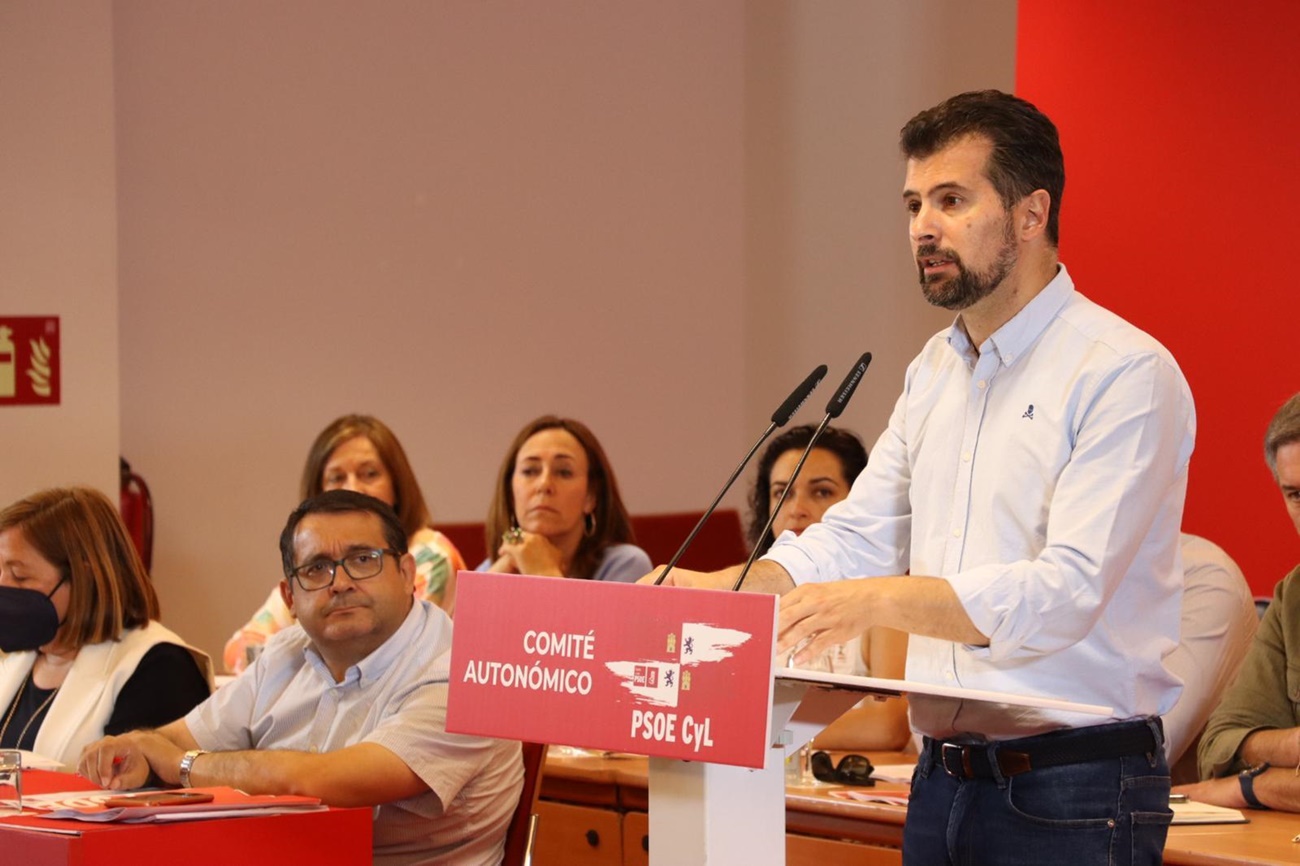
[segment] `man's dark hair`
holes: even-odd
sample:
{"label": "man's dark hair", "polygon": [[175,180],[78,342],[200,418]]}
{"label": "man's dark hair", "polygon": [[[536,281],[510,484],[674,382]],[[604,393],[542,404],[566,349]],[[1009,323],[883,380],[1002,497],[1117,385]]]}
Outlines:
{"label": "man's dark hair", "polygon": [[296,530],[303,518],[311,514],[360,512],[373,513],[380,518],[386,543],[390,549],[402,554],[408,553],[408,539],[398,516],[389,505],[371,496],[348,490],[336,489],[306,499],[290,514],[280,537],[280,550],[286,578],[291,576],[295,566],[293,559]]}
{"label": "man's dark hair", "polygon": [[1277,481],[1276,455],[1280,448],[1300,441],[1300,392],[1289,399],[1275,414],[1267,429],[1265,439],[1265,456],[1267,465]]}
{"label": "man's dark hair", "polygon": [[1064,162],[1056,127],[1049,118],[1026,100],[994,89],[962,93],[916,115],[900,131],[900,148],[907,159],[925,159],[966,136],[981,136],[990,141],[994,148],[985,173],[1008,209],[1036,190],[1043,189],[1051,196],[1045,234],[1053,247],[1059,246],[1059,215],[1065,180]]}

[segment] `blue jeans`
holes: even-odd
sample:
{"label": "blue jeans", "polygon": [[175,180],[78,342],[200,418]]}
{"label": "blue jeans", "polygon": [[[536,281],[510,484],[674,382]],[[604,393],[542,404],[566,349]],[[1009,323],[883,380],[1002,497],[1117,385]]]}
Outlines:
{"label": "blue jeans", "polygon": [[[1157,732],[1155,753],[1035,769],[1009,778],[958,779],[948,774],[933,754],[941,745],[927,740],[914,774],[903,842],[904,866],[1043,866],[1050,864],[1088,866],[1159,866],[1172,813],[1168,805],[1170,778],[1157,721],[1124,722],[1112,727],[1150,724]],[[1055,739],[1081,734],[1080,729],[1044,735]],[[1036,736],[1015,742],[1027,744],[1042,739]]]}

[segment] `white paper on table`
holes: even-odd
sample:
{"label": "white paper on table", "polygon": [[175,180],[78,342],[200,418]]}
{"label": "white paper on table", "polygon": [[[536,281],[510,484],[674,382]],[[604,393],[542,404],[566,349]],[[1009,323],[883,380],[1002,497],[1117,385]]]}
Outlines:
{"label": "white paper on table", "polygon": [[119,823],[166,823],[191,820],[203,820],[213,818],[237,818],[317,811],[327,811],[329,807],[322,805],[312,806],[272,806],[248,808],[234,808],[212,811],[195,811],[189,812],[159,811],[153,814],[132,818],[120,819]]}
{"label": "white paper on table", "polygon": [[898,793],[876,792],[868,788],[858,789],[833,790],[828,793],[834,798],[859,802],[888,804],[889,805],[908,806],[909,799],[906,793]]}
{"label": "white paper on table", "polygon": [[108,808],[92,811],[77,809],[61,809],[41,814],[42,818],[72,820],[96,823],[154,823],[215,818],[241,817],[314,811],[321,811],[329,808],[318,803],[270,802],[268,797],[259,802],[242,805],[238,803],[216,803],[210,802],[201,804]]}
{"label": "white paper on table", "polygon": [[[100,801],[120,794],[120,792],[104,790],[83,790],[79,791],[60,792],[40,794],[28,794],[24,796],[23,803],[26,811],[46,812],[58,809],[92,808],[99,805]],[[11,809],[17,806],[16,799],[0,800],[0,804]]]}
{"label": "white paper on table", "polygon": [[871,777],[879,781],[903,784],[910,784],[915,766],[914,764],[899,764],[875,765]]}
{"label": "white paper on table", "polygon": [[1240,810],[1193,801],[1170,803],[1171,808],[1174,814],[1172,823],[1176,825],[1181,824],[1236,823],[1246,823],[1249,821]]}
{"label": "white paper on table", "polygon": [[325,810],[318,798],[268,795],[249,795],[228,788],[206,789],[217,792],[218,800],[192,804],[104,808],[103,800],[122,795],[121,791],[77,791],[24,796],[25,811],[38,813],[43,818],[73,820],[96,823],[142,823],[273,814]]}
{"label": "white paper on table", "polygon": [[63,771],[66,769],[60,761],[28,750],[21,750],[21,763],[23,769],[28,769],[56,771]]}

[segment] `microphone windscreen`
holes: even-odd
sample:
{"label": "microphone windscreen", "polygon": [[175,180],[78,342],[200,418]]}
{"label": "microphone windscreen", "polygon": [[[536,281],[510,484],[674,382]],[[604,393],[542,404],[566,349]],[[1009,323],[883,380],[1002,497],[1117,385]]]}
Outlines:
{"label": "microphone windscreen", "polygon": [[837,418],[843,412],[872,359],[872,354],[866,351],[850,371],[827,405],[825,414],[832,419]]}
{"label": "microphone windscreen", "polygon": [[829,369],[823,363],[810,373],[796,388],[777,409],[771,417],[771,422],[779,427],[783,427],[806,400],[815,389]]}

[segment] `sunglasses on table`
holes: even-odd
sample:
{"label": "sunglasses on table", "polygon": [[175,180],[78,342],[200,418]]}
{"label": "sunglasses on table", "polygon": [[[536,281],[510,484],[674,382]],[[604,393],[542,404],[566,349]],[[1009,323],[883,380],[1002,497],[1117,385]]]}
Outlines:
{"label": "sunglasses on table", "polygon": [[837,764],[833,762],[831,755],[823,750],[812,753],[810,760],[810,767],[814,777],[823,782],[862,786],[874,786],[876,780],[870,777],[875,769],[869,759],[862,755],[850,754],[843,756]]}

